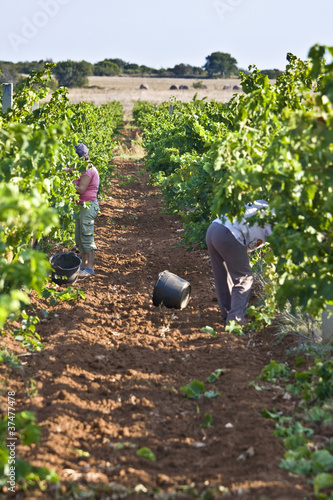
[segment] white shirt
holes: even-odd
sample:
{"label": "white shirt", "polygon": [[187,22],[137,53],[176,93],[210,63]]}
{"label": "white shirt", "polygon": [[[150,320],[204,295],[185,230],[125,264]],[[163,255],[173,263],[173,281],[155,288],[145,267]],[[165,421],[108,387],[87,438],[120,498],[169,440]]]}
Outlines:
{"label": "white shirt", "polygon": [[250,252],[264,245],[267,239],[272,233],[271,224],[266,224],[262,227],[255,222],[252,226],[246,220],[250,217],[257,215],[258,211],[263,210],[268,207],[267,201],[257,200],[252,204],[247,204],[245,214],[241,221],[239,223],[236,219],[232,222],[225,216],[215,219],[215,222],[222,224],[229,229],[236,239],[243,245],[247,247],[247,251]]}

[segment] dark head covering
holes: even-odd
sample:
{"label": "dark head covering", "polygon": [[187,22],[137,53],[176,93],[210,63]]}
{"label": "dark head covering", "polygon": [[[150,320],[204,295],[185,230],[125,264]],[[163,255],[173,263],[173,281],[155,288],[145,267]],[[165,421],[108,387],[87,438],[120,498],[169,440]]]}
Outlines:
{"label": "dark head covering", "polygon": [[88,156],[89,151],[87,147],[83,143],[79,143],[75,148],[77,153],[80,157],[87,156]]}

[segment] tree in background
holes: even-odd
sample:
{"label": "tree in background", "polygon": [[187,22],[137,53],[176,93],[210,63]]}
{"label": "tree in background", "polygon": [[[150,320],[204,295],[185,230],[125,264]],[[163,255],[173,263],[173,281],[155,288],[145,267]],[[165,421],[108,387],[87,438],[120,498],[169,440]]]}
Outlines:
{"label": "tree in background", "polygon": [[135,75],[148,75],[155,74],[157,70],[154,69],[145,65],[139,65],[135,63],[130,63],[118,58],[114,58],[112,59],[108,58],[95,64],[93,67],[94,74],[100,76],[113,76],[122,74]]}
{"label": "tree in background", "polygon": [[193,66],[193,76],[207,76],[207,72],[202,68],[201,67]]}
{"label": "tree in background", "polygon": [[[134,63],[127,62],[119,58],[107,58],[94,64],[84,61],[79,62],[67,60],[58,62],[53,74],[57,80],[47,83],[50,88],[55,89],[57,85],[68,87],[84,87],[88,84],[87,76],[91,75],[102,76],[132,75],[139,76],[171,77],[184,78],[220,78],[226,76],[243,74],[250,74],[249,70],[237,68],[237,61],[228,54],[219,52],[215,52],[206,57],[206,64],[202,67],[193,66],[189,64],[180,63],[171,68],[162,68],[158,69]],[[14,63],[7,61],[0,61],[0,71],[2,75],[0,82],[8,83],[13,82],[15,90],[22,80],[22,74],[27,75],[34,71],[41,71],[47,62],[53,62],[50,60],[41,60],[39,61],[29,61]],[[269,69],[261,71],[271,79],[276,79],[282,72],[276,69]]]}
{"label": "tree in background", "polygon": [[156,70],[153,68],[149,67],[145,65],[140,65],[140,71],[142,75],[150,75],[156,73]]}
{"label": "tree in background", "polygon": [[140,67],[138,64],[134,63],[126,63],[124,68],[124,72],[128,74],[136,74],[140,73]]}
{"label": "tree in background", "polygon": [[88,83],[88,76],[93,74],[93,65],[86,61],[77,62],[69,60],[63,61],[57,63],[54,69],[54,73],[58,81],[59,86],[70,87],[85,87]]}
{"label": "tree in background", "polygon": [[265,70],[261,70],[261,72],[263,75],[267,75],[269,79],[275,79],[279,77],[279,76],[283,74],[283,71],[282,71],[278,69],[267,69]]}
{"label": "tree in background", "polygon": [[33,71],[41,71],[45,68],[45,63],[50,62],[52,62],[51,58],[46,60],[33,61],[29,62],[30,61],[19,62],[15,64],[16,69],[19,73],[28,75],[29,74]]}
{"label": "tree in background", "polygon": [[125,61],[119,58],[111,58],[107,59],[104,59],[111,62],[115,64],[122,70],[124,70],[125,67],[128,63]]}
{"label": "tree in background", "polygon": [[191,65],[182,63],[174,66],[174,68],[170,70],[174,73],[174,75],[179,77],[184,76],[191,76],[193,73],[193,68]]}
{"label": "tree in background", "polygon": [[[24,75],[31,75],[33,71],[37,72],[41,71],[45,68],[45,64],[52,61],[44,61],[22,62],[15,63],[0,61],[0,85],[4,83],[13,83],[14,94],[20,90],[21,85],[25,82],[26,78]],[[35,88],[47,87],[55,91],[58,86],[58,82],[54,79],[50,80],[46,79],[44,84],[40,80],[37,86],[35,83]]]}
{"label": "tree in background", "polygon": [[101,76],[111,76],[118,75],[123,72],[122,71],[120,67],[115,63],[108,59],[104,59],[104,60],[99,62],[94,65],[93,70],[94,75]]}
{"label": "tree in background", "polygon": [[238,75],[239,71],[237,67],[237,60],[227,53],[217,52],[213,52],[212,54],[206,57],[206,62],[203,67],[207,72],[210,77],[218,76],[219,77],[223,76]]}
{"label": "tree in background", "polygon": [[20,75],[15,66],[16,65],[10,64],[12,63],[1,62],[0,65],[0,84],[5,83],[12,83],[15,85],[20,79]]}

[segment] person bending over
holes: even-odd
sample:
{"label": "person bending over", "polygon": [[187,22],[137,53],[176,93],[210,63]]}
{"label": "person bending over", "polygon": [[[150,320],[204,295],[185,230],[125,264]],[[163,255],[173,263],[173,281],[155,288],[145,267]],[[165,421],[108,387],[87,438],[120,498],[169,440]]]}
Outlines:
{"label": "person bending over", "polygon": [[252,226],[247,221],[248,217],[259,216],[260,211],[267,209],[268,203],[262,200],[258,200],[245,206],[246,210],[243,219],[239,222],[235,220],[231,222],[225,215],[214,220],[207,229],[206,242],[211,262],[218,304],[222,313],[222,320],[224,324],[233,320],[242,325],[246,324],[244,318],[250,295],[253,282],[253,274],[248,253],[260,247],[266,243],[266,239],[273,233],[270,224],[265,224],[262,228],[256,221]]}

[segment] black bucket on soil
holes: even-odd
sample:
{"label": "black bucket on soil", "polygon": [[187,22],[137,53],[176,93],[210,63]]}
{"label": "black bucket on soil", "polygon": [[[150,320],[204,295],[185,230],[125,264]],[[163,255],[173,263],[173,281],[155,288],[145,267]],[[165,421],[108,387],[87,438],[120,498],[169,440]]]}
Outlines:
{"label": "black bucket on soil", "polygon": [[54,283],[61,285],[63,284],[70,285],[74,284],[77,280],[81,264],[81,259],[76,253],[70,252],[72,253],[61,253],[51,256],[49,260],[52,267],[52,271],[51,278]]}
{"label": "black bucket on soil", "polygon": [[191,291],[190,283],[176,275],[168,271],[164,271],[159,274],[153,292],[153,304],[158,307],[162,302],[167,308],[184,309],[188,303],[190,297]]}

